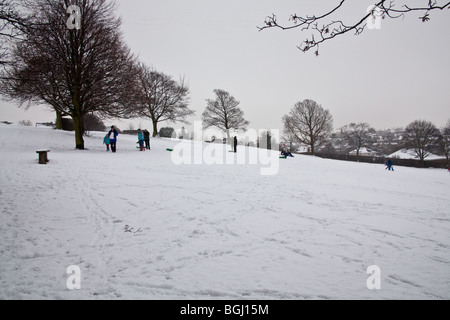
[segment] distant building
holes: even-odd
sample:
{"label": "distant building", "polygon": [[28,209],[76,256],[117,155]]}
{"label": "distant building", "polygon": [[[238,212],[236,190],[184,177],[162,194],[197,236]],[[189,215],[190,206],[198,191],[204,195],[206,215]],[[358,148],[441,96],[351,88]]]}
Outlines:
{"label": "distant building", "polygon": [[[368,148],[364,147],[361,147],[359,151],[359,156],[366,157],[373,157],[377,155],[377,152]],[[349,155],[355,156],[357,155],[357,151],[356,149],[350,152],[349,151]]]}
{"label": "distant building", "polygon": [[[412,149],[401,149],[387,156],[387,158],[398,159],[408,159],[419,160],[419,157],[416,152]],[[425,159],[426,160],[432,160],[447,159],[443,156],[441,156],[430,153],[429,152]]]}
{"label": "distant building", "polygon": [[307,153],[311,153],[311,147],[309,146],[297,146],[295,150],[295,153],[300,153],[298,154]]}

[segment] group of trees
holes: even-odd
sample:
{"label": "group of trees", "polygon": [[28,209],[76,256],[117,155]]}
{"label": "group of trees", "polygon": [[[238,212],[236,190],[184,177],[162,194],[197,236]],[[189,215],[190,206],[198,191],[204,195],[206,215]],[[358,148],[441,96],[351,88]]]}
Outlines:
{"label": "group of trees", "polygon": [[[112,118],[125,118],[147,117],[153,121],[153,136],[158,135],[158,124],[165,121],[183,122],[195,112],[189,108],[189,87],[183,78],[178,81],[171,76],[156,70],[137,59],[124,42],[120,31],[121,21],[116,17],[115,4],[109,0],[0,0],[0,68],[2,83],[0,93],[5,98],[19,102],[21,106],[28,107],[39,104],[44,104],[55,110],[58,126],[63,116],[70,116],[74,122],[76,149],[84,149],[84,136],[89,122]],[[286,27],[279,24],[275,15],[268,17],[260,31],[267,28],[296,29],[313,29],[320,37],[307,40],[299,47],[304,51],[316,48],[324,42],[352,30],[361,33],[366,26],[368,19],[378,13],[382,17],[396,18],[411,11],[423,12],[422,21],[428,21],[431,10],[450,8],[450,3],[439,4],[435,1],[428,1],[424,6],[395,8],[395,1],[379,1],[370,12],[355,24],[348,25],[336,20],[319,27],[319,22],[341,10],[346,0],[342,0],[339,5],[323,15],[300,17],[295,14],[290,18],[294,25]],[[311,100],[296,103],[289,113],[283,117],[284,131],[289,140],[309,145],[314,155],[317,147],[325,144],[333,129],[333,120],[330,112]],[[246,130],[249,124],[239,106],[239,102],[230,93],[216,88],[214,99],[206,99],[207,105],[202,117],[205,128],[215,127],[225,132],[230,142],[230,130]],[[405,145],[415,150],[422,160],[428,155],[426,150],[429,145],[438,145],[448,158],[448,124],[441,132],[433,124],[422,121],[416,121],[407,127],[404,134]],[[374,129],[365,123],[347,125],[340,130],[342,139],[358,151],[367,142]],[[164,135],[170,134],[165,128]]]}
{"label": "group of trees", "polygon": [[[308,99],[301,102],[296,103],[289,113],[283,117],[284,129],[284,133],[287,140],[296,142],[310,146],[311,153],[314,155],[317,147],[325,146],[332,133],[333,127],[333,119],[329,111],[324,109],[316,102]],[[401,143],[403,147],[414,150],[420,160],[424,160],[430,154],[430,150],[437,149],[449,160],[450,138],[450,119],[442,129],[438,129],[433,123],[421,120],[417,120],[409,124],[402,133],[402,139]],[[340,140],[353,150],[356,150],[356,155],[358,160],[361,148],[365,146],[373,140],[376,133],[375,129],[366,123],[351,123],[340,128],[339,133]]]}
{"label": "group of trees", "polygon": [[[15,101],[25,108],[43,104],[55,110],[57,128],[62,128],[62,117],[72,117],[75,134],[75,144],[77,149],[84,149],[84,134],[93,127],[91,122],[114,118],[127,119],[141,117],[151,118],[153,125],[153,136],[158,135],[158,124],[165,121],[183,122],[195,112],[189,108],[189,86],[183,78],[178,81],[171,76],[156,70],[142,62],[138,61],[124,42],[120,30],[121,21],[115,15],[115,3],[106,0],[36,0],[31,5],[26,1],[21,2],[24,12],[10,0],[1,0],[0,18],[0,32],[7,29],[12,31],[7,40],[15,40],[10,48],[1,47],[0,61],[6,68],[1,72],[2,84],[0,92],[4,98]],[[226,132],[230,142],[230,130],[245,130],[248,125],[237,100],[226,91],[218,89],[214,90],[215,98],[207,100],[207,106],[202,116],[206,128],[216,127]],[[161,134],[169,135],[166,128]]]}
{"label": "group of trees", "polygon": [[138,61],[124,42],[120,30],[121,20],[115,16],[115,3],[106,0],[37,0],[32,2],[22,1],[20,10],[16,3],[8,0],[0,0],[0,37],[1,35],[0,60],[3,67],[1,76],[2,80],[1,93],[4,98],[12,100],[27,108],[39,104],[47,105],[55,111],[58,127],[63,116],[72,117],[74,124],[76,149],[84,149],[84,135],[86,131],[86,120],[89,115],[98,119],[148,117],[153,121],[154,135],[158,133],[157,124],[162,121],[182,121],[194,112],[188,108],[189,89],[184,80],[176,81],[170,76],[155,70]]}

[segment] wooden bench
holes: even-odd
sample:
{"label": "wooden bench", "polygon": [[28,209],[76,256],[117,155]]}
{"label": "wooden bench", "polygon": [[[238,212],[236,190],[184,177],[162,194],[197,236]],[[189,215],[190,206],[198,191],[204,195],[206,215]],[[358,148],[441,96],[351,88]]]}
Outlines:
{"label": "wooden bench", "polygon": [[39,156],[39,164],[45,164],[49,162],[47,154],[51,150],[37,150],[36,152]]}

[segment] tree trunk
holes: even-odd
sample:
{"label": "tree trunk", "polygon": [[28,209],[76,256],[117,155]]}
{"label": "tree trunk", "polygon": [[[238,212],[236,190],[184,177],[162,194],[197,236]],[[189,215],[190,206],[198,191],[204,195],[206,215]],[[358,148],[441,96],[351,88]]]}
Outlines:
{"label": "tree trunk", "polygon": [[359,155],[360,149],[357,149],[356,155],[357,159],[357,162],[359,162]]}
{"label": "tree trunk", "polygon": [[314,144],[312,144],[310,145],[311,149],[311,153],[313,157],[315,155],[315,151]]}
{"label": "tree trunk", "polygon": [[153,137],[156,137],[158,134],[158,122],[156,121],[152,121],[153,125]]}
{"label": "tree trunk", "polygon": [[76,149],[83,150],[84,150],[84,138],[83,140],[84,128],[83,117],[81,116],[73,116],[74,126],[75,131]]}
{"label": "tree trunk", "polygon": [[57,110],[55,110],[56,112],[56,122],[55,127],[57,130],[61,130],[63,129],[62,124],[62,113]]}
{"label": "tree trunk", "polygon": [[226,130],[227,136],[227,144],[231,145],[232,144],[231,140],[230,133],[229,129]]}

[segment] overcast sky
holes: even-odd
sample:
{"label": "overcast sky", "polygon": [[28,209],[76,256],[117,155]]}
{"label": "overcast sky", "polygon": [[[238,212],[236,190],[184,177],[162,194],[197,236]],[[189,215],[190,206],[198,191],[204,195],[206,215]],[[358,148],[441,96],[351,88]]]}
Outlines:
{"label": "overcast sky", "polygon": [[[266,16],[275,13],[280,21],[287,21],[290,14],[305,15],[320,14],[338,4],[338,0],[117,0],[118,9],[117,14],[121,16],[124,39],[139,58],[156,69],[176,77],[184,76],[190,85],[191,107],[197,113],[190,121],[199,120],[206,105],[205,99],[213,98],[213,89],[222,89],[231,93],[239,102],[252,129],[281,129],[281,119],[298,100],[313,99],[332,113],[335,129],[352,122],[367,122],[377,129],[404,127],[414,120],[422,119],[431,121],[440,127],[450,118],[449,73],[450,69],[450,44],[448,34],[450,27],[450,11],[431,12],[431,21],[422,24],[417,14],[406,15],[404,19],[382,20],[381,30],[367,30],[357,37],[350,33],[321,45],[319,58],[311,53],[303,54],[296,48],[311,32],[298,30],[284,31],[272,29],[259,32],[256,26],[261,26]],[[8,103],[0,102],[0,120],[18,121],[28,119],[34,122],[54,121],[54,114],[41,108],[25,112]],[[361,18],[375,1],[352,0],[343,9],[351,22]],[[151,128],[150,122],[143,119],[136,119],[134,125]],[[120,122],[112,121],[124,129],[130,120]],[[419,4],[429,1],[411,1]],[[181,123],[172,126],[181,128]]]}

